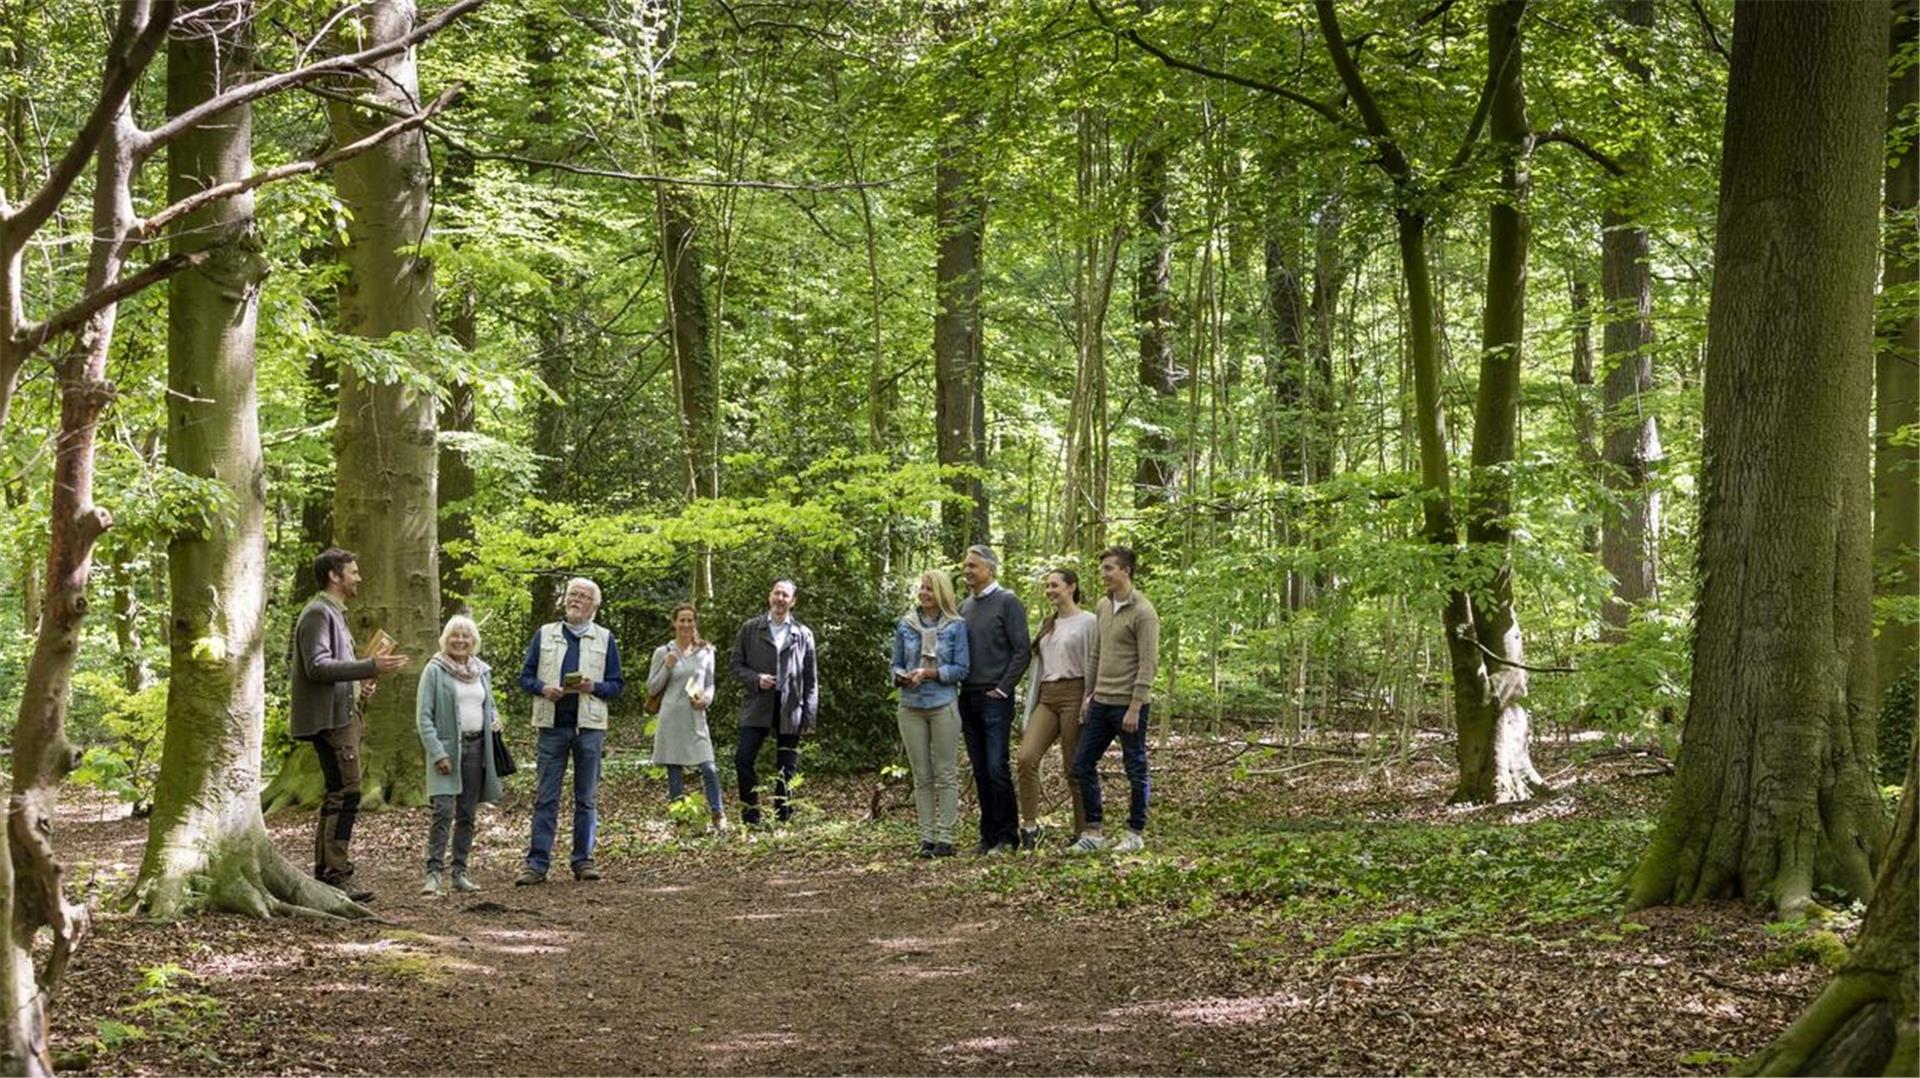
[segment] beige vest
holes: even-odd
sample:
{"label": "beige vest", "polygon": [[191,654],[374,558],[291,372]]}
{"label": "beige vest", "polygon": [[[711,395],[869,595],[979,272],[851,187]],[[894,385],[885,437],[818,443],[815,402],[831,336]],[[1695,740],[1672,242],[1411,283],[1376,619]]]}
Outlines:
{"label": "beige vest", "polygon": [[[537,671],[542,685],[559,685],[566,644],[561,621],[543,625],[539,633],[540,649]],[[603,679],[607,652],[611,639],[610,630],[591,622],[579,643],[580,651],[577,672],[596,683]],[[590,694],[579,694],[578,725],[580,729],[606,729],[608,725],[608,702]],[[536,697],[533,702],[532,723],[535,728],[549,728],[555,724],[555,703],[543,697]]]}

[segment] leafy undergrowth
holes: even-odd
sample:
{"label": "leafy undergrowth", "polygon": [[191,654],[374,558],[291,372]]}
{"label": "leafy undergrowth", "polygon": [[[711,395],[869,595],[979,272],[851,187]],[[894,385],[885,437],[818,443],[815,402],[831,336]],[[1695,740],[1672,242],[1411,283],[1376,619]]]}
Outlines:
{"label": "leafy undergrowth", "polygon": [[1526,824],[1379,823],[1357,819],[1174,845],[1175,853],[1114,857],[1000,859],[971,885],[1007,896],[1036,895],[1054,907],[1088,911],[1137,909],[1165,913],[1174,924],[1213,920],[1228,912],[1248,913],[1269,934],[1290,924],[1320,959],[1453,941],[1486,933],[1522,931],[1615,912],[1620,905],[1620,881],[1651,830],[1648,822],[1635,819],[1584,819]]}

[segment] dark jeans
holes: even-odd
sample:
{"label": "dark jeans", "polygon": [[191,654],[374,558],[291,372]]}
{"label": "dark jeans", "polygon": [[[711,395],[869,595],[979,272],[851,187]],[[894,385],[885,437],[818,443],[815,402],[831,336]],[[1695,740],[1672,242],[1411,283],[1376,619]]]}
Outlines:
{"label": "dark jeans", "polygon": [[739,788],[743,822],[750,825],[759,824],[757,756],[769,735],[776,737],[776,761],[778,772],[773,789],[773,803],[777,818],[783,823],[791,818],[792,808],[788,800],[790,784],[797,770],[799,734],[774,734],[772,727],[743,726],[739,727],[739,737],[734,760]]}
{"label": "dark jeans", "polygon": [[959,709],[963,736],[972,770],[980,812],[980,841],[987,845],[1018,844],[1018,814],[1009,757],[1014,700],[990,697],[985,690],[967,688],[959,694]]}
{"label": "dark jeans", "polygon": [[315,837],[315,878],[334,886],[346,888],[354,875],[355,867],[349,855],[349,847],[362,795],[360,747],[363,719],[357,714],[345,725],[324,731],[310,739],[323,774],[324,790]]}
{"label": "dark jeans", "polygon": [[[722,790],[715,763],[710,760],[694,766],[699,771],[710,812],[716,814],[723,812]],[[677,801],[684,794],[684,765],[670,764],[666,766],[670,800]]]}
{"label": "dark jeans", "polygon": [[1136,832],[1143,831],[1146,825],[1150,785],[1147,760],[1148,705],[1142,705],[1137,729],[1130,734],[1121,729],[1127,706],[1095,702],[1083,713],[1074,771],[1082,791],[1088,829],[1099,828],[1102,822],[1102,806],[1098,765],[1107,748],[1116,737],[1120,740],[1123,762],[1129,785],[1130,797],[1127,826]]}
{"label": "dark jeans", "polygon": [[430,798],[433,814],[429,837],[426,870],[436,874],[442,871],[450,830],[452,842],[451,869],[457,873],[465,871],[474,836],[477,806],[485,784],[485,754],[491,750],[484,733],[473,735],[463,735],[460,747],[461,790],[459,794],[434,795]]}
{"label": "dark jeans", "polygon": [[526,856],[526,868],[544,874],[549,868],[556,833],[560,792],[569,758],[574,767],[571,866],[576,870],[593,856],[597,822],[596,801],[605,731],[563,727],[551,727],[538,730],[536,788],[530,847]]}

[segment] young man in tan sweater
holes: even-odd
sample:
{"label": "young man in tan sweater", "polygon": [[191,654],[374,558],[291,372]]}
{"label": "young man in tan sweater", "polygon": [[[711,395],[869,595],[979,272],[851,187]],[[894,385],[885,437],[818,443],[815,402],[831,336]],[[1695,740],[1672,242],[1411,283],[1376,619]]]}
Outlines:
{"label": "young man in tan sweater", "polygon": [[1111,844],[1113,849],[1125,852],[1143,849],[1149,793],[1147,730],[1151,688],[1158,669],[1159,619],[1153,606],[1133,584],[1137,561],[1134,551],[1117,545],[1101,553],[1099,569],[1108,594],[1097,603],[1095,627],[1085,676],[1089,691],[1083,710],[1074,770],[1085,804],[1086,828],[1068,851],[1087,854],[1105,848],[1098,764],[1115,737],[1119,738],[1130,794],[1127,832]]}

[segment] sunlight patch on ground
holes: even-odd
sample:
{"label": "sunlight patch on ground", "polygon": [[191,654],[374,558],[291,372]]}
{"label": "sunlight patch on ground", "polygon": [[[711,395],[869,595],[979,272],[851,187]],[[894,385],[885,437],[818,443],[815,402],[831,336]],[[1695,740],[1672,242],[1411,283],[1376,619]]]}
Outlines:
{"label": "sunlight patch on ground", "polygon": [[969,976],[977,973],[977,966],[904,966],[895,969],[878,971],[866,975],[864,979],[880,980],[932,981]]}
{"label": "sunlight patch on ground", "polygon": [[743,1033],[728,1040],[710,1042],[704,1047],[710,1052],[727,1055],[748,1055],[795,1047],[803,1042],[799,1035],[788,1032]]}
{"label": "sunlight patch on ground", "polygon": [[471,934],[475,939],[468,945],[481,949],[507,955],[536,955],[565,954],[571,949],[574,933],[535,929],[494,929],[479,929]]}
{"label": "sunlight patch on ground", "polygon": [[1019,1038],[1010,1037],[979,1037],[954,1042],[944,1046],[939,1051],[943,1054],[959,1054],[1002,1053],[1009,1052],[1020,1044]]}
{"label": "sunlight patch on ground", "polygon": [[1112,1018],[1159,1017],[1178,1025],[1213,1027],[1251,1026],[1266,1023],[1288,1012],[1307,1008],[1312,1004],[1308,998],[1287,993],[1280,993],[1265,996],[1245,997],[1218,997],[1137,1004],[1106,1011]]}

